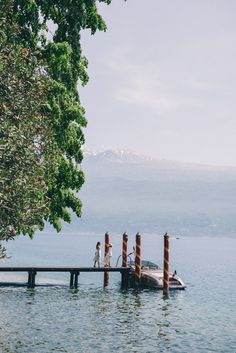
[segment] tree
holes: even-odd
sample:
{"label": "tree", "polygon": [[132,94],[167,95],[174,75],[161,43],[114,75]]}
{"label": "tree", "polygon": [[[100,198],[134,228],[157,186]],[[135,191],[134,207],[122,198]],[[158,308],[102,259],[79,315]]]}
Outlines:
{"label": "tree", "polygon": [[42,219],[48,215],[48,188],[44,181],[45,171],[49,172],[52,164],[57,165],[56,148],[50,121],[52,115],[47,112],[46,105],[51,82],[48,76],[43,72],[38,59],[33,51],[16,44],[15,40],[21,29],[1,14],[7,14],[11,9],[5,1],[4,13],[1,10],[0,25],[0,150],[0,240],[7,240],[20,233],[32,235],[35,229],[43,227]]}
{"label": "tree", "polygon": [[[56,162],[45,164],[39,175],[42,176],[41,184],[45,187],[41,193],[36,192],[37,196],[41,195],[41,203],[35,202],[40,208],[38,223],[43,228],[43,220],[47,220],[59,231],[61,227],[60,219],[69,222],[71,218],[69,208],[79,216],[81,216],[81,202],[76,194],[84,182],[84,174],[79,168],[82,158],[81,146],[84,142],[83,128],[86,127],[85,111],[80,102],[77,86],[79,80],[83,86],[89,80],[86,72],[88,61],[82,54],[80,42],[81,29],[91,29],[91,35],[98,30],[106,30],[106,26],[102,18],[97,12],[97,0],[4,0],[0,3],[12,4],[12,11],[4,15],[7,21],[18,25],[20,29],[16,36],[15,42],[21,47],[34,53],[40,62],[40,68],[44,68],[45,76],[50,77],[50,87],[47,92],[47,103],[44,110],[50,118],[50,133],[52,137],[51,143],[53,152],[57,152],[55,158]],[[48,30],[48,21],[52,21],[57,26],[52,42],[48,40],[46,34]],[[26,233],[32,234],[35,228],[29,225],[22,230]],[[48,158],[47,153],[42,149],[41,158]],[[99,0],[109,5],[112,0]],[[6,189],[4,195],[6,196]]]}

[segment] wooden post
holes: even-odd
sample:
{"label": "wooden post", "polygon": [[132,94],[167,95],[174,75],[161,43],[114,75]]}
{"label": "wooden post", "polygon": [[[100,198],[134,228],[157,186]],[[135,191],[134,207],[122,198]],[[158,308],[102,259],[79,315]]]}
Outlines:
{"label": "wooden post", "polygon": [[121,288],[124,289],[128,289],[129,285],[129,273],[127,272],[122,272],[121,275]]}
{"label": "wooden post", "polygon": [[28,274],[28,283],[27,284],[28,288],[31,288],[31,281],[32,283],[31,276],[31,271],[29,271]]}
{"label": "wooden post", "polygon": [[70,288],[73,288],[74,286],[74,274],[72,270],[70,273]]}
{"label": "wooden post", "polygon": [[27,287],[30,288],[31,288],[31,284],[32,280],[31,279],[31,271],[29,271],[28,274],[28,280]]}
{"label": "wooden post", "polygon": [[166,233],[164,236],[164,268],[163,285],[163,294],[164,296],[168,296],[169,292],[169,235]]}
{"label": "wooden post", "polygon": [[129,281],[130,277],[129,278],[129,273],[126,273],[124,280],[124,288],[127,289],[128,289],[129,285]]}
{"label": "wooden post", "polygon": [[[128,236],[126,232],[123,234],[122,249],[122,267],[127,267],[128,265],[127,252],[127,248]],[[122,289],[127,289],[128,285],[128,277],[126,273],[122,272],[121,277],[121,285]]]}
{"label": "wooden post", "polygon": [[37,272],[33,270],[30,270],[28,273],[28,285],[27,283],[28,288],[34,288],[35,286],[35,279]]}
{"label": "wooden post", "polygon": [[125,232],[123,235],[122,251],[122,267],[127,267],[127,246],[128,238],[128,234]]}
{"label": "wooden post", "polygon": [[32,288],[36,287],[35,286],[35,279],[37,272],[35,271],[33,271],[32,276]]}
{"label": "wooden post", "polygon": [[[110,241],[110,237],[108,232],[106,232],[105,235],[105,244],[104,259],[108,253]],[[104,272],[104,287],[107,287],[109,283],[109,274],[108,272]]]}
{"label": "wooden post", "polygon": [[78,286],[78,280],[79,272],[76,272],[74,275],[74,288],[76,288],[77,290]]}
{"label": "wooden post", "polygon": [[138,232],[136,235],[136,246],[135,263],[135,282],[136,286],[140,286],[141,278],[141,236]]}
{"label": "wooden post", "polygon": [[110,241],[109,237],[110,238],[108,231],[107,233],[106,231],[105,236],[105,247],[104,256],[105,258],[108,253]]}

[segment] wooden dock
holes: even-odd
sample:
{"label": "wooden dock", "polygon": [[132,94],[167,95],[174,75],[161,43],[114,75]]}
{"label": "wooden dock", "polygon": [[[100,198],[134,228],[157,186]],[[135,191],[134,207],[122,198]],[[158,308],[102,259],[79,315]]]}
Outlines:
{"label": "wooden dock", "polygon": [[0,272],[24,272],[28,273],[28,279],[27,284],[28,288],[34,288],[36,284],[35,282],[36,276],[38,272],[66,272],[70,273],[70,288],[78,288],[78,277],[81,272],[101,272],[105,273],[112,272],[117,272],[121,273],[121,282],[122,288],[128,288],[128,282],[129,274],[131,270],[129,267],[102,267],[98,268],[90,267],[60,267],[56,266],[54,267],[0,267]]}

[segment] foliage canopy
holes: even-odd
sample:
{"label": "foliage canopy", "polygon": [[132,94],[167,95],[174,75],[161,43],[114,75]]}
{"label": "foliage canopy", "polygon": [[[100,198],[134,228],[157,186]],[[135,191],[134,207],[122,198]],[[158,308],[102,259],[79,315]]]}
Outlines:
{"label": "foliage canopy", "polygon": [[[1,100],[0,159],[0,172],[3,177],[0,187],[1,203],[5,205],[0,214],[0,228],[6,230],[0,236],[5,239],[20,233],[32,235],[36,227],[43,228],[45,220],[50,222],[59,231],[61,227],[60,219],[69,222],[71,218],[69,209],[81,216],[81,202],[77,194],[84,181],[84,174],[78,167],[83,158],[81,148],[84,142],[83,128],[86,127],[85,110],[81,105],[77,88],[78,82],[85,86],[88,80],[87,70],[88,60],[83,56],[80,42],[81,30],[90,29],[92,35],[98,30],[106,30],[106,25],[97,10],[97,0],[3,0],[0,5],[1,17],[0,70],[3,78],[0,88],[2,96]],[[53,23],[56,28],[52,40],[48,40],[49,23]],[[99,0],[109,5],[112,0]]]}

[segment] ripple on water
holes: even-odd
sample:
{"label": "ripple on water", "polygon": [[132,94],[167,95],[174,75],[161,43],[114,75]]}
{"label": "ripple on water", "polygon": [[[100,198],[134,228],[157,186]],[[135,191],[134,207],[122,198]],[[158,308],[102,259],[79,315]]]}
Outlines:
{"label": "ripple on water", "polygon": [[[184,279],[188,287],[186,291],[171,292],[169,300],[164,300],[160,291],[121,291],[119,287],[119,276],[114,274],[110,278],[110,288],[105,290],[102,287],[102,276],[96,275],[81,275],[79,290],[70,290],[67,286],[43,287],[38,287],[34,290],[27,290],[26,288],[0,287],[0,353],[47,353],[51,352],[78,353],[155,353],[160,352],[167,353],[203,353],[207,352],[222,353],[234,353],[236,345],[235,332],[236,323],[235,304],[235,284],[232,280],[235,266],[235,240],[225,240],[222,248],[222,240],[213,239],[183,239],[181,243],[176,243],[172,261],[178,264],[178,271]],[[155,237],[152,242],[149,250],[160,247]],[[68,284],[68,278],[61,278],[62,282]],[[43,246],[40,258],[43,258]]]}
{"label": "ripple on water", "polygon": [[[204,304],[197,307],[192,304],[189,291],[172,293],[169,300],[163,300],[161,292],[149,291],[136,292],[132,290],[125,292],[115,288],[108,290],[83,288],[73,292],[67,288],[45,288],[41,287],[32,292],[22,288],[1,288],[0,295],[1,327],[0,332],[0,348],[2,353],[37,353],[60,352],[70,353],[105,352],[147,352],[182,352],[233,352],[234,346],[232,332],[234,328],[229,324],[219,325],[221,313],[217,310],[214,312]],[[227,338],[227,346],[224,345]]]}

